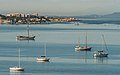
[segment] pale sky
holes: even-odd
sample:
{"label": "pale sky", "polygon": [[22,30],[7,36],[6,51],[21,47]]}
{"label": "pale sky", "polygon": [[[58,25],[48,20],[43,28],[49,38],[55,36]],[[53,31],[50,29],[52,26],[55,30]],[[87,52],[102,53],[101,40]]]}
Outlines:
{"label": "pale sky", "polygon": [[39,15],[66,15],[66,16],[68,15],[77,16],[82,15],[99,14],[109,14],[115,12],[120,12],[120,0],[0,0],[0,13],[9,13],[13,12],[30,13],[39,13]]}

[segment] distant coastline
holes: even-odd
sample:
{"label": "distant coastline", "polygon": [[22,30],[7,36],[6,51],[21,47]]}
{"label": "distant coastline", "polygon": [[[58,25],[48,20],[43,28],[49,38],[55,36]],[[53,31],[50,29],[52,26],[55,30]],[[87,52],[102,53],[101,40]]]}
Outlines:
{"label": "distant coastline", "polygon": [[36,13],[32,14],[28,14],[16,13],[9,13],[11,14],[4,15],[0,14],[0,24],[17,24],[15,25],[20,24],[37,24],[52,23],[63,23],[77,20],[79,19],[72,17],[58,16],[40,16]]}
{"label": "distant coastline", "polygon": [[27,24],[60,24],[58,23],[63,24],[65,24],[72,23],[76,25],[79,25],[79,23],[94,24],[120,24],[120,12],[115,12],[115,13],[104,15],[93,15],[77,16],[40,16],[36,13],[32,14],[28,14],[16,13],[11,13],[4,15],[0,14],[0,24],[8,24],[15,25],[13,24],[17,25],[22,24],[22,25]]}

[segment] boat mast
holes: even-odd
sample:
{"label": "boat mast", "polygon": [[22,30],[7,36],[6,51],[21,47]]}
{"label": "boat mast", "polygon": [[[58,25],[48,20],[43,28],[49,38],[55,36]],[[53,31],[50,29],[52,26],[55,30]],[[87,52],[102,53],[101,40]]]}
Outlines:
{"label": "boat mast", "polygon": [[86,46],[85,46],[87,49],[87,31],[86,34],[86,42],[85,40]]}
{"label": "boat mast", "polygon": [[44,46],[45,56],[46,58],[46,44],[44,44]]}
{"label": "boat mast", "polygon": [[76,46],[80,47],[80,36],[78,39],[78,45]]}
{"label": "boat mast", "polygon": [[103,36],[101,36],[101,51],[104,51],[104,45]]}
{"label": "boat mast", "polygon": [[27,27],[28,36],[29,38],[29,29],[30,21],[30,17],[29,15],[29,19]]}
{"label": "boat mast", "polygon": [[19,47],[18,56],[18,67],[20,67],[20,49]]}
{"label": "boat mast", "polygon": [[105,47],[107,51],[108,54],[108,50],[106,42],[103,34],[102,33],[103,42],[104,40]]}

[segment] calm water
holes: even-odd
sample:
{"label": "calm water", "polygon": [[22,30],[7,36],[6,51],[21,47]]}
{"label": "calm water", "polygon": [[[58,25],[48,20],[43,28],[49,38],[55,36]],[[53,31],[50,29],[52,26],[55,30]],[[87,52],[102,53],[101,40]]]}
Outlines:
{"label": "calm water", "polygon": [[[26,34],[26,25],[17,25],[19,26],[13,25],[0,25],[0,75],[120,75],[120,38],[119,40],[120,34],[120,29],[119,25],[108,24],[94,25],[96,24],[91,25],[87,24],[81,24],[78,26],[76,26],[72,24],[54,24],[52,25],[48,24],[45,24],[41,25],[31,25],[30,28],[30,33],[31,35],[35,35],[36,37],[34,41],[17,41],[15,36],[19,35]],[[105,34],[105,38],[109,50],[109,54],[108,58],[93,58],[93,53],[94,51],[102,49],[102,41],[101,34]],[[82,45],[84,45],[85,41],[85,32],[89,33],[88,34],[88,44],[93,47],[91,52],[75,52],[74,48],[76,44],[78,39],[80,39],[81,46]],[[21,64],[25,69],[25,71],[21,73],[10,73],[9,71],[9,67],[16,66],[18,62],[18,51],[19,47],[21,50]],[[50,62],[36,62],[36,58],[44,54],[44,46],[45,42],[47,45],[47,55],[50,59]]]}

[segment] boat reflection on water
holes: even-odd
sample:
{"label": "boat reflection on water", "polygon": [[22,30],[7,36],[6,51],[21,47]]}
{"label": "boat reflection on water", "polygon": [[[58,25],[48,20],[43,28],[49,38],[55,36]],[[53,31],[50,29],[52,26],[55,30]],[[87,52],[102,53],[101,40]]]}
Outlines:
{"label": "boat reflection on water", "polygon": [[79,53],[79,56],[81,61],[80,62],[87,64],[88,62],[88,55],[89,57],[88,53],[89,55],[88,51],[85,51],[75,50],[76,53]]}
{"label": "boat reflection on water", "polygon": [[21,75],[21,72],[19,70],[18,72],[16,71],[14,72],[10,72],[9,75]]}
{"label": "boat reflection on water", "polygon": [[107,64],[108,62],[108,57],[94,57],[94,63],[99,64]]}
{"label": "boat reflection on water", "polygon": [[17,40],[16,38],[16,42],[27,42],[25,43],[35,42],[35,38],[34,40]]}
{"label": "boat reflection on water", "polygon": [[87,62],[88,57],[87,50],[85,53],[84,59],[86,64],[88,61]]}
{"label": "boat reflection on water", "polygon": [[29,39],[31,40],[28,39],[24,39],[26,40],[22,39],[18,39],[20,40],[16,39],[16,41],[35,41],[35,39]]}

